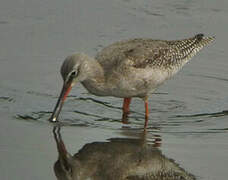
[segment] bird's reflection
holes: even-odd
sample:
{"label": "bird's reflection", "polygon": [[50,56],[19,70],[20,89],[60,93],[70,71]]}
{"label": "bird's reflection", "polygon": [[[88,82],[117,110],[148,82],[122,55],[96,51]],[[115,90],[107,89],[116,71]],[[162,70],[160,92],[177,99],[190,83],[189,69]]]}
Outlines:
{"label": "bird's reflection", "polygon": [[193,175],[187,172],[182,168],[173,160],[166,157],[161,152],[158,147],[159,143],[150,144],[145,140],[145,136],[143,135],[138,139],[113,138],[108,140],[110,142],[95,142],[86,144],[73,156],[69,154],[64,144],[60,131],[60,127],[54,127],[53,132],[55,140],[57,144],[57,148],[59,155],[58,159],[54,165],[54,170],[58,180],[178,180],[176,179],[185,180],[194,180],[195,178]]}

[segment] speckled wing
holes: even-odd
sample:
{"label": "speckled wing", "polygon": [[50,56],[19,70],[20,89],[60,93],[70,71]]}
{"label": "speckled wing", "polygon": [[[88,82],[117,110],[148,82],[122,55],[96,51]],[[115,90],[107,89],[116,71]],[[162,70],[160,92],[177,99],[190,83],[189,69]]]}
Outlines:
{"label": "speckled wing", "polygon": [[164,41],[148,39],[131,39],[129,40],[117,42],[108,46],[98,53],[96,57],[95,57],[104,68],[107,71],[112,69],[113,70],[120,67],[121,66],[126,65],[130,68],[131,67],[129,66],[138,68],[142,67],[143,69],[142,65],[145,64],[148,59],[153,55],[154,51],[155,50],[159,48],[165,49],[169,48],[166,42]]}
{"label": "speckled wing", "polygon": [[173,66],[180,65],[185,61],[185,62],[192,58],[196,53],[209,43],[214,40],[214,37],[206,37],[205,38],[203,34],[199,34],[189,39],[168,41],[163,40],[141,39],[133,39],[125,41],[121,41],[113,44],[103,49],[96,57],[96,58],[100,63],[106,70],[118,68],[120,65],[126,64],[135,68],[159,67],[170,68]]}

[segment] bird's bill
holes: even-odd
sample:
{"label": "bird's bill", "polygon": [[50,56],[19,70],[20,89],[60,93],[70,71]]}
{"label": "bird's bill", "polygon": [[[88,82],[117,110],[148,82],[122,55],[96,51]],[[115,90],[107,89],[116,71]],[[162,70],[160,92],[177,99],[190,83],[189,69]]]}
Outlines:
{"label": "bird's bill", "polygon": [[57,120],[59,115],[65,100],[67,97],[67,96],[70,92],[72,88],[72,82],[69,82],[65,84],[64,82],[64,84],[59,97],[53,112],[50,119],[48,119],[52,122],[58,121]]}

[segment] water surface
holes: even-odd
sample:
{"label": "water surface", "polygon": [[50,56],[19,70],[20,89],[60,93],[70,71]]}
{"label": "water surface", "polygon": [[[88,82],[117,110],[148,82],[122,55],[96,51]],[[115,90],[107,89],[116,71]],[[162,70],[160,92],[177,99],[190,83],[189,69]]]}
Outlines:
{"label": "water surface", "polygon": [[[165,158],[172,159],[184,170],[200,180],[222,180],[227,178],[228,150],[227,140],[228,136],[228,97],[227,56],[228,2],[224,0],[213,1],[193,0],[150,1],[124,0],[111,1],[97,0],[59,1],[11,0],[0,3],[0,109],[1,116],[0,127],[0,172],[2,180],[19,179],[27,180],[34,179],[56,179],[53,169],[54,164],[58,157],[56,146],[52,131],[54,125],[47,121],[55,104],[62,85],[62,81],[59,72],[62,61],[66,56],[75,52],[84,52],[93,56],[101,49],[107,45],[118,40],[136,37],[148,37],[156,39],[180,39],[192,36],[198,33],[203,33],[216,36],[216,42],[203,50],[179,73],[155,92],[149,100],[150,108],[150,118],[146,141],[154,145],[157,136],[161,141],[157,149]],[[128,126],[121,124],[121,113],[122,99],[107,97],[98,97],[88,94],[81,85],[77,85],[72,91],[64,106],[60,118],[64,125],[61,131],[68,150],[71,154],[75,154],[87,144],[98,142],[110,142],[110,139],[125,139],[127,145],[133,139],[137,139],[142,130],[144,122],[144,109],[143,102],[139,99],[133,99]]]}

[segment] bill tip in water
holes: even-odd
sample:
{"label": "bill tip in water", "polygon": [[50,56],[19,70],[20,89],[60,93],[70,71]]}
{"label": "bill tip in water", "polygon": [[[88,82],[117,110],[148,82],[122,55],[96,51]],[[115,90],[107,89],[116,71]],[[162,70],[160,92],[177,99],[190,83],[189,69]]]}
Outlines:
{"label": "bill tip in water", "polygon": [[50,118],[49,121],[52,122],[56,122],[57,120],[57,118],[55,116],[54,118]]}

